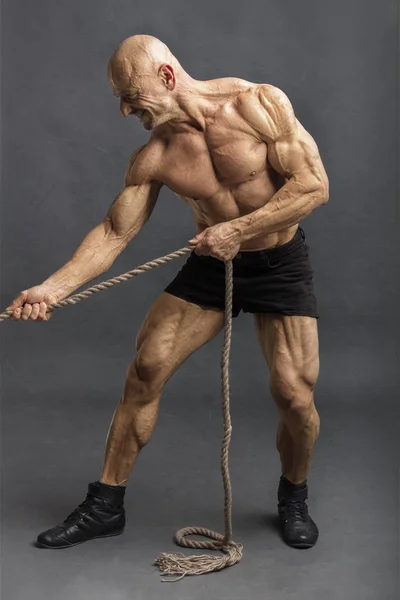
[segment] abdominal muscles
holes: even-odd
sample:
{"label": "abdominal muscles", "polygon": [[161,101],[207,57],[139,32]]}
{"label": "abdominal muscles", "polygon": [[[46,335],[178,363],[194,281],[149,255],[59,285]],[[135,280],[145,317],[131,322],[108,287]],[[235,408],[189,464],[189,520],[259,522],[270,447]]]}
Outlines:
{"label": "abdominal muscles", "polygon": [[[285,179],[266,168],[262,173],[252,180],[233,186],[228,187],[221,184],[214,194],[208,198],[191,198],[178,194],[179,198],[190,205],[193,211],[197,233],[216,224],[236,219],[253,212],[266,205],[275,194],[285,183]],[[256,250],[274,246],[281,243],[279,234],[270,234],[249,240],[242,245],[241,250]]]}

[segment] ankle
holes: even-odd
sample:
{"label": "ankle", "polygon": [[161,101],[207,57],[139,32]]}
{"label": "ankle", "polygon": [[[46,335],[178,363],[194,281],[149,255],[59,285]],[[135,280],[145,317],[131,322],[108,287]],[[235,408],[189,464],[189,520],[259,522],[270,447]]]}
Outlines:
{"label": "ankle", "polygon": [[304,480],[300,482],[292,481],[282,474],[280,480],[281,485],[291,489],[297,489],[305,487],[307,484],[307,479]]}
{"label": "ankle", "polygon": [[126,488],[126,483],[121,484],[121,483],[118,484],[114,482],[116,481],[105,477],[100,477],[100,479],[98,481],[99,484],[109,487],[114,488],[118,488],[118,489],[122,488]]}

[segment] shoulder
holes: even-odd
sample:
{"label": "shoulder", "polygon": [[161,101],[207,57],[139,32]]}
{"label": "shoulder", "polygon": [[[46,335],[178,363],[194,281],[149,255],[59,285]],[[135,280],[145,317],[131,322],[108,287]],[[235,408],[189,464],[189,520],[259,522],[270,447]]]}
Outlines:
{"label": "shoulder", "polygon": [[287,95],[282,90],[275,86],[268,84],[259,84],[238,95],[237,102],[237,109],[242,118],[246,120],[248,124],[256,130],[262,138],[268,141],[275,141],[283,136],[292,134],[296,130],[297,122],[292,105]]}
{"label": "shoulder", "polygon": [[136,149],[131,155],[125,176],[125,185],[129,186],[142,184],[142,183],[155,181],[155,176],[160,156],[162,150],[159,143],[155,139],[151,138],[148,143]]}

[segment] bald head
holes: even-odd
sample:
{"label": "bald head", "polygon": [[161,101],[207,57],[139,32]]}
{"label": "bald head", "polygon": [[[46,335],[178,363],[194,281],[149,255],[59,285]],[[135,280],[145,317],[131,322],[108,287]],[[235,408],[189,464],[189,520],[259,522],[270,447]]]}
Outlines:
{"label": "bald head", "polygon": [[163,42],[153,36],[145,35],[136,35],[126,39],[117,47],[108,64],[108,78],[114,94],[121,98],[120,107],[121,113],[125,116],[132,114],[139,117],[146,129],[150,129],[177,117],[177,98],[182,89],[186,89],[193,80],[184,70],[177,59]]}
{"label": "bald head", "polygon": [[124,75],[129,78],[137,80],[146,75],[152,76],[156,77],[160,67],[165,63],[173,67],[175,71],[181,68],[179,62],[169,49],[161,40],[149,35],[135,35],[124,40],[117,48],[110,59],[109,66],[109,75]]}

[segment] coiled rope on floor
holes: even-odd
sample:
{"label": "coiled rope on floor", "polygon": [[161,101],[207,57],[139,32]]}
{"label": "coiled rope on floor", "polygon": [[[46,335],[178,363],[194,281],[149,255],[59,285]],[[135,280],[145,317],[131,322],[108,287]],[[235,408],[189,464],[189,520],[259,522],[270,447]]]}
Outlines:
{"label": "coiled rope on floor", "polygon": [[[175,554],[163,553],[156,558],[154,564],[158,566],[161,572],[170,577],[161,581],[177,581],[188,575],[199,575],[219,570],[233,565],[240,561],[242,557],[243,545],[232,541],[232,494],[228,463],[228,455],[232,429],[230,414],[229,375],[229,359],[232,329],[232,310],[233,270],[232,261],[225,261],[225,315],[224,338],[221,365],[222,390],[223,402],[222,400],[224,434],[221,452],[221,467],[224,489],[224,503],[225,531],[223,535],[209,529],[200,527],[189,527],[183,528],[176,532],[174,539],[177,544],[183,547],[197,549],[205,549],[221,551],[224,556],[204,555],[186,556],[180,553]],[[146,263],[126,273],[98,284],[58,302],[47,305],[47,313],[88,298],[92,295],[121,283],[193,251],[191,247],[185,247],[174,252]],[[0,314],[0,323],[10,318],[13,312],[9,310]],[[208,537],[211,541],[200,541],[186,538],[190,535]],[[180,576],[171,579],[175,575]]]}

